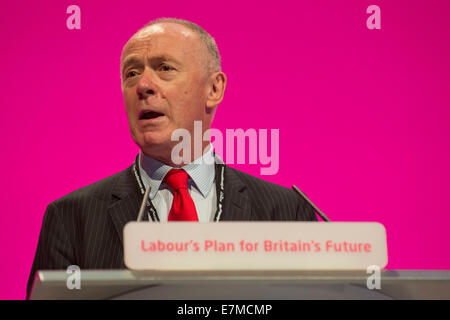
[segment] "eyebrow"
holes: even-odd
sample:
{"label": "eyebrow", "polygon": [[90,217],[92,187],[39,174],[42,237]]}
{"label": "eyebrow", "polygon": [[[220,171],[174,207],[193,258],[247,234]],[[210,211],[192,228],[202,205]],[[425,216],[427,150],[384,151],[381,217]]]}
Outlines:
{"label": "eyebrow", "polygon": [[[130,55],[125,58],[125,59],[122,66],[122,72],[124,72],[129,65],[137,65],[142,64],[142,59],[138,57],[140,56],[134,55]],[[161,54],[161,55],[154,56],[149,59],[149,61],[154,61],[159,62],[168,61],[173,62],[178,65],[182,64],[176,59],[169,55],[165,54]]]}
{"label": "eyebrow", "polygon": [[141,62],[139,58],[135,55],[131,55],[133,56],[129,56],[126,58],[125,59],[122,64],[122,70],[120,71],[124,72],[124,71],[129,65],[140,64]]}

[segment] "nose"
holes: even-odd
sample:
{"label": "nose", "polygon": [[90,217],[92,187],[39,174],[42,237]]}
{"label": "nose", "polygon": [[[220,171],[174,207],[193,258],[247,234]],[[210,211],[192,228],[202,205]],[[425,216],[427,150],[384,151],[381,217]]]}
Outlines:
{"label": "nose", "polygon": [[151,71],[146,68],[139,81],[137,85],[136,90],[138,96],[140,100],[144,100],[148,98],[150,96],[152,96],[156,94],[156,87],[152,80],[152,78]]}

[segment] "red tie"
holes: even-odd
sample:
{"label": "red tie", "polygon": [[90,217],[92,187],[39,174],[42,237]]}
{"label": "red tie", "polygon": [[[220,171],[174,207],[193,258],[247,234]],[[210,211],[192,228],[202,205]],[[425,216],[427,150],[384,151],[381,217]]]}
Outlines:
{"label": "red tie", "polygon": [[173,200],[171,208],[168,217],[168,221],[198,221],[195,205],[192,198],[189,193],[188,186],[187,187],[188,174],[184,170],[180,169],[171,169],[166,175],[163,181],[173,190]]}

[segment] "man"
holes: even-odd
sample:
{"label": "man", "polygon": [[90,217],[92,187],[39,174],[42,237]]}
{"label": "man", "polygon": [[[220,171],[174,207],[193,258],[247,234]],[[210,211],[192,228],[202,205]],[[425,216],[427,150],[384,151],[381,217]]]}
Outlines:
{"label": "man", "polygon": [[37,269],[65,269],[70,265],[77,265],[82,269],[98,269],[125,268],[123,261],[122,230],[126,223],[136,219],[145,189],[151,187],[150,200],[143,220],[158,222],[177,221],[192,221],[207,222],[231,220],[251,221],[260,220],[316,220],[312,208],[292,190],[259,179],[224,165],[214,153],[209,141],[203,141],[200,155],[181,150],[183,162],[175,161],[173,151],[178,142],[171,139],[173,132],[180,129],[193,133],[195,121],[201,121],[203,133],[210,128],[216,108],[222,100],[226,84],[226,75],[221,71],[220,58],[214,39],[200,27],[190,22],[176,19],[159,19],[151,22],[131,37],[124,47],[121,58],[121,76],[123,96],[131,134],[141,151],[134,164],[122,172],[85,187],[51,203],[46,210],[38,245],[28,284],[28,296]]}

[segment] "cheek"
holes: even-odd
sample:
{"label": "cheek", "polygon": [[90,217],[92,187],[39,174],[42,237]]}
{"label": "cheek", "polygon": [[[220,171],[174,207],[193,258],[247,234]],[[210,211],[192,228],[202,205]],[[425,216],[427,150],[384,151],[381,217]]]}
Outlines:
{"label": "cheek", "polygon": [[130,103],[131,98],[131,94],[130,94],[129,90],[127,90],[123,92],[123,98],[126,105],[129,105]]}
{"label": "cheek", "polygon": [[175,127],[184,127],[184,128],[192,126],[194,120],[202,120],[204,113],[205,98],[201,89],[201,85],[198,84],[197,81],[192,80],[189,84],[184,86],[184,88],[175,88],[167,93],[167,97],[170,102],[172,119],[174,123]]}
{"label": "cheek", "polygon": [[133,107],[135,104],[135,97],[129,92],[124,92],[123,95],[123,99],[126,112],[128,114],[133,111]]}

